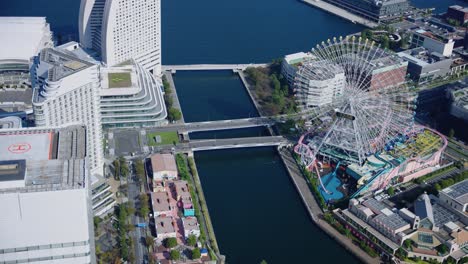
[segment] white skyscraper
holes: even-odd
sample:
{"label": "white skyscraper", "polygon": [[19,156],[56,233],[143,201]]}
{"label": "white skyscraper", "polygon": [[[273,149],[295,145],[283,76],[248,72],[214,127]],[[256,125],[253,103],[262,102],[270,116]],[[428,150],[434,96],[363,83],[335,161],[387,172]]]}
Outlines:
{"label": "white skyscraper", "polygon": [[[70,123],[78,123],[86,125],[87,129],[87,155],[90,161],[91,173],[101,174],[103,161],[102,138],[102,133],[100,111],[100,79],[99,65],[78,58],[72,53],[62,49],[56,48],[49,48],[43,50],[38,57],[35,58],[33,66],[31,68],[31,78],[33,89],[33,96],[32,101],[36,125],[39,127],[62,126]],[[78,48],[77,42],[75,46],[68,46],[69,49]]]}
{"label": "white skyscraper", "polygon": [[161,25],[160,0],[81,0],[79,20],[79,30],[80,42],[84,47],[100,52],[102,61],[109,66],[114,66],[123,62],[133,59],[143,66],[145,69],[150,70],[157,75],[161,75]]}

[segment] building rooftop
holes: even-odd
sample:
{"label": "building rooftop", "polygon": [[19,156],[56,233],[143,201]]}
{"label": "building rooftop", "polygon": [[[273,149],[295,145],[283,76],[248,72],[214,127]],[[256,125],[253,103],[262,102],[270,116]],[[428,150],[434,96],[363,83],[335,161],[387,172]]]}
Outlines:
{"label": "building rooftop", "polygon": [[306,59],[313,59],[316,57],[310,53],[300,52],[299,52],[297,53],[290,54],[285,56],[284,59],[287,63],[291,65],[295,65],[301,63]]}
{"label": "building rooftop", "polygon": [[199,225],[196,217],[184,217],[186,218],[182,218],[183,226],[185,231],[194,230],[199,230]]}
{"label": "building rooftop", "polygon": [[86,131],[84,126],[75,125],[62,128],[52,129],[45,129],[35,128],[12,130],[0,130],[0,162],[14,161],[19,170],[26,169],[23,186],[16,186],[5,189],[0,189],[0,193],[9,192],[29,192],[72,189],[80,189],[85,187],[87,180],[87,165],[85,159],[85,151]]}
{"label": "building rooftop", "polygon": [[452,199],[456,201],[461,204],[467,204],[468,202],[468,179],[451,186],[446,188],[441,191]]}
{"label": "building rooftop", "polygon": [[61,244],[76,241],[86,241],[90,240],[89,233],[87,199],[87,191],[83,189],[77,189],[73,190],[66,190],[46,192],[4,193],[0,194],[0,211],[5,213],[0,214],[0,231],[2,239],[0,239],[0,249],[24,248],[29,246]]}
{"label": "building rooftop", "polygon": [[0,133],[0,160],[22,159],[31,160],[48,160],[52,159],[53,145],[54,139],[53,141],[54,132],[45,132],[37,131],[36,133],[24,134],[10,134]]}
{"label": "building rooftop", "polygon": [[20,117],[14,116],[7,116],[9,117],[0,118],[0,129],[14,129],[21,128],[22,126],[22,120]]}
{"label": "building rooftop", "polygon": [[366,200],[363,203],[361,203],[370,209],[376,214],[381,214],[381,211],[387,208],[382,202],[375,200],[377,199],[371,198]]}
{"label": "building rooftop", "polygon": [[161,212],[170,211],[171,209],[169,195],[167,192],[153,192],[152,191],[151,196],[153,211],[156,212]]}
{"label": "building rooftop", "polygon": [[439,53],[435,52],[430,53],[428,50],[422,47],[418,47],[416,48],[404,51],[397,53],[397,55],[406,60],[421,66],[425,66],[444,60],[448,60],[451,58],[448,58]]}
{"label": "building rooftop", "polygon": [[173,182],[177,196],[179,197],[177,198],[190,198],[190,194],[188,185],[186,181],[180,180],[179,181],[175,181]]}
{"label": "building rooftop", "polygon": [[153,172],[170,171],[177,171],[177,168],[174,156],[171,154],[155,154],[151,156],[151,161]]}
{"label": "building rooftop", "polygon": [[438,227],[440,227],[449,222],[457,222],[459,219],[459,217],[449,210],[441,205],[437,203],[436,203],[431,207],[433,208],[434,220],[434,225]]}
{"label": "building rooftop", "polygon": [[380,222],[393,231],[397,230],[405,226],[409,225],[409,223],[403,219],[399,214],[394,213],[387,208],[381,211],[384,213],[378,215],[374,217],[374,221]]}
{"label": "building rooftop", "polygon": [[2,40],[0,43],[0,60],[19,60],[28,62],[30,58],[37,55],[43,47],[53,46],[50,29],[45,17],[0,17],[0,35],[2,36]]}
{"label": "building rooftop", "polygon": [[174,233],[175,231],[173,219],[171,216],[159,216],[155,218],[156,229],[156,233],[159,234],[167,234]]}

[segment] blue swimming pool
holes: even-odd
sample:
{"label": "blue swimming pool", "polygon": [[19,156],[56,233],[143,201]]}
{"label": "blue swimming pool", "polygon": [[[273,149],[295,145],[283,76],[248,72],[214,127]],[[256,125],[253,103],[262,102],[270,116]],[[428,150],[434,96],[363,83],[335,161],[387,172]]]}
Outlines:
{"label": "blue swimming pool", "polygon": [[344,195],[337,189],[341,184],[341,182],[337,177],[337,176],[332,173],[330,173],[322,177],[322,181],[325,187],[330,193],[325,192],[322,188],[320,188],[320,192],[325,201],[333,200],[337,200],[341,199]]}

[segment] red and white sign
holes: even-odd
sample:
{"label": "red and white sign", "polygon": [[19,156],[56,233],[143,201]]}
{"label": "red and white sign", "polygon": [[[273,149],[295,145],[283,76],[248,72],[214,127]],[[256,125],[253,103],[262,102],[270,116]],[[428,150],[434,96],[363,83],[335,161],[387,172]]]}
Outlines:
{"label": "red and white sign", "polygon": [[31,145],[28,143],[16,143],[14,144],[13,144],[8,147],[8,151],[14,154],[20,154],[28,152],[30,149],[31,151]]}

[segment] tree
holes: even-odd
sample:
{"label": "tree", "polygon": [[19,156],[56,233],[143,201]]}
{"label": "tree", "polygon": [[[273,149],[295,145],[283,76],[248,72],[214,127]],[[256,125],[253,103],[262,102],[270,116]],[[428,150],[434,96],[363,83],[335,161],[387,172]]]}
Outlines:
{"label": "tree", "polygon": [[450,129],[448,134],[449,138],[453,138],[455,134],[455,132],[453,128]]}
{"label": "tree", "polygon": [[182,115],[180,111],[178,109],[174,108],[170,108],[168,112],[168,119],[171,121],[176,121],[181,119]]}
{"label": "tree", "polygon": [[148,215],[150,210],[149,207],[149,199],[147,194],[143,193],[144,194],[140,194],[139,199],[140,200],[139,213],[140,216],[146,218]]}
{"label": "tree", "polygon": [[187,239],[187,244],[190,246],[195,246],[197,242],[197,239],[195,235],[189,235]]}
{"label": "tree", "polygon": [[176,246],[177,246],[177,242],[176,238],[170,237],[172,238],[166,238],[165,243],[164,243],[166,248],[172,248]]}
{"label": "tree", "polygon": [[346,228],[345,230],[345,234],[347,238],[350,238],[351,236],[351,231],[350,230]]}
{"label": "tree", "polygon": [[381,47],[385,49],[388,49],[390,45],[390,41],[388,37],[389,36],[383,36],[381,39]]}
{"label": "tree", "polygon": [[263,260],[259,263],[262,264],[267,264],[267,261],[265,260]]}
{"label": "tree", "polygon": [[201,257],[201,253],[199,248],[194,248],[191,253],[191,257],[193,260],[198,259]]}
{"label": "tree", "polygon": [[137,176],[139,180],[143,182],[145,178],[145,173],[144,164],[142,160],[137,160],[135,163],[135,171]]}
{"label": "tree", "polygon": [[361,33],[361,37],[364,39],[371,39],[373,34],[372,31],[371,31],[368,29],[364,29]]}
{"label": "tree", "polygon": [[154,238],[150,235],[149,235],[145,237],[145,244],[149,249],[153,247],[154,242]]}
{"label": "tree", "polygon": [[173,260],[179,260],[180,258],[180,252],[176,250],[171,250],[170,253],[170,259]]}
{"label": "tree", "polygon": [[113,161],[114,171],[114,175],[115,179],[117,179],[118,180],[120,176],[120,161],[117,159]]}
{"label": "tree", "polygon": [[434,186],[434,188],[438,191],[440,191],[442,189],[439,183],[436,183]]}
{"label": "tree", "polygon": [[410,249],[412,244],[411,240],[407,239],[404,241],[405,248]]}
{"label": "tree", "polygon": [[395,193],[393,186],[390,186],[387,190],[388,195],[393,196]]}

